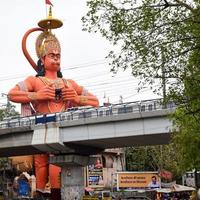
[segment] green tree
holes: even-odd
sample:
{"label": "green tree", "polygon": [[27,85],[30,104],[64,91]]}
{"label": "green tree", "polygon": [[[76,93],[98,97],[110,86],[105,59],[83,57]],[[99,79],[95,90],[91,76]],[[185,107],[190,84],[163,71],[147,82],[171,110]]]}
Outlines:
{"label": "green tree", "polygon": [[[6,107],[4,107],[0,108],[0,121],[2,120],[6,117],[16,116],[20,114],[15,110],[15,106],[13,105],[8,101],[6,105]],[[6,167],[8,163],[8,159],[6,158],[0,158],[0,171]]]}
{"label": "green tree", "polygon": [[177,151],[176,153],[176,148],[177,147],[172,144],[168,144],[170,145],[163,145],[139,147],[130,147],[126,148],[126,160],[127,170],[132,171],[157,171],[166,170],[172,172],[173,176],[173,178],[180,178],[182,174],[181,173],[181,172],[177,166],[179,165],[179,157]]}
{"label": "green tree", "polygon": [[[200,151],[200,126],[199,122],[200,118],[200,91],[198,87],[200,80],[200,3],[198,0],[138,0],[89,0],[87,3],[89,9],[86,15],[82,18],[83,24],[83,30],[90,32],[98,32],[113,44],[113,48],[108,55],[110,62],[112,72],[117,73],[119,68],[127,69],[131,67],[133,76],[141,78],[141,87],[148,83],[156,92],[163,87],[162,83],[167,84],[167,95],[166,100],[172,100],[179,105],[172,118],[180,131],[174,135],[173,141],[177,148],[180,161],[176,171],[182,171],[200,167],[200,160],[198,155]],[[160,88],[155,88],[157,80],[161,80]]]}
{"label": "green tree", "polygon": [[[199,124],[200,118],[200,89],[199,91],[200,75],[199,67],[200,59],[200,51],[193,51],[189,59],[188,69],[187,76],[185,77],[183,82],[184,88],[182,92],[172,91],[171,93],[171,97],[181,103],[176,111],[173,116],[172,116],[176,126],[179,127],[179,134],[174,134],[174,142],[179,146],[180,158],[181,163],[180,168],[182,171],[189,170],[193,169],[200,170],[200,159],[199,155],[200,151],[200,122]],[[193,33],[196,34],[198,33]]]}
{"label": "green tree", "polygon": [[[113,44],[113,50],[111,50],[108,56],[111,60],[111,71],[116,72],[120,68],[126,69],[131,67],[133,76],[144,78],[142,79],[146,80],[142,83],[155,84],[155,78],[163,79],[163,69],[166,83],[170,82],[170,87],[174,87],[177,88],[177,82],[182,84],[182,79],[185,74],[185,68],[187,65],[190,52],[200,47],[196,43],[197,38],[193,35],[191,31],[198,22],[195,10],[192,6],[178,0],[169,1],[165,0],[134,0],[121,0],[117,1],[111,0],[92,0],[87,3],[89,10],[86,16],[82,18],[84,27],[83,30],[98,32]],[[193,7],[199,6],[197,2],[193,2]],[[174,78],[176,80],[174,84],[170,80]]]}
{"label": "green tree", "polygon": [[20,115],[18,114],[20,113],[15,110],[15,106],[13,105],[8,101],[5,107],[0,108],[0,120],[2,120],[6,117],[16,116]]}

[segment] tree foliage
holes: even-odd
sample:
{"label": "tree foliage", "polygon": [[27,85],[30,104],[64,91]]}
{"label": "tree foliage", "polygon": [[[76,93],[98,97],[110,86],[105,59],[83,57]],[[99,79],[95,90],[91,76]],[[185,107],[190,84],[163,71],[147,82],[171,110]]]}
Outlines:
{"label": "tree foliage", "polygon": [[15,106],[13,105],[9,102],[8,102],[6,106],[7,107],[4,107],[0,108],[0,120],[2,120],[6,117],[16,116],[20,114],[15,110]]}
{"label": "tree foliage", "polygon": [[131,67],[133,76],[139,77],[143,80],[142,84],[150,84],[153,88],[157,84],[156,79],[164,80],[167,85],[168,93],[167,100],[172,100],[177,103],[178,107],[172,118],[179,129],[178,133],[174,134],[173,141],[177,146],[179,153],[179,170],[200,169],[200,159],[198,155],[200,151],[200,138],[199,134],[200,130],[200,91],[199,89],[200,77],[200,1],[198,0],[105,0],[91,0],[87,1],[88,9],[87,15],[82,18],[84,30],[91,32],[98,32],[113,44],[113,50],[111,50],[108,56],[111,60],[111,72],[117,72],[119,68],[127,69]]}
{"label": "tree foliage", "polygon": [[163,145],[139,147],[130,147],[126,148],[126,160],[127,170],[134,171],[157,171],[166,170],[172,172],[173,176],[173,178],[180,178],[182,172],[178,166],[179,164],[179,155],[176,150],[177,149],[175,145],[174,144],[171,144],[167,145]]}
{"label": "tree foliage", "polygon": [[[16,116],[20,114],[15,110],[15,106],[13,105],[9,102],[7,102],[6,107],[4,107],[0,108],[0,121],[2,120],[6,117]],[[8,159],[6,158],[0,158],[0,171],[5,168],[8,164]]]}
{"label": "tree foliage", "polygon": [[[178,108],[174,114],[173,117],[176,126],[179,127],[179,133],[174,135],[174,143],[178,144],[180,155],[180,161],[181,165],[180,166],[182,171],[189,170],[193,169],[200,170],[200,159],[199,155],[200,151],[200,122],[199,124],[200,118],[200,92],[199,88],[200,78],[200,70],[199,66],[200,62],[200,51],[197,49],[190,53],[189,60],[188,58],[187,72],[183,80],[183,85],[184,87],[182,91],[178,90],[172,90],[169,97],[175,101],[179,104]],[[193,28],[193,33],[197,38],[200,34],[198,25],[193,25],[194,29]],[[196,46],[200,45],[199,40],[196,41]],[[199,17],[196,17],[197,22]]]}
{"label": "tree foliage", "polygon": [[[144,1],[122,0],[117,1],[111,0],[92,0],[87,2],[89,10],[86,16],[82,18],[84,26],[84,30],[98,32],[104,37],[117,47],[110,51],[108,57],[111,58],[112,71],[116,72],[120,68],[131,68],[134,76],[144,78],[146,82],[153,84],[155,82],[155,78],[162,78],[164,69],[166,81],[170,81],[173,77],[180,82],[185,74],[185,66],[187,65],[190,52],[199,48],[196,42],[198,36],[193,35],[192,32],[193,27],[197,21],[195,12],[191,6],[177,0],[170,1],[164,0],[142,0]],[[198,3],[194,2],[194,6]],[[174,83],[174,87],[178,86]]]}
{"label": "tree foliage", "polygon": [[[179,155],[180,153],[179,159],[180,165],[179,167],[181,171],[191,170],[192,169],[200,170],[200,155],[199,157],[200,149],[200,126],[199,122],[200,118],[200,114],[195,111],[195,113],[191,114],[190,113],[190,108],[188,111],[187,107],[182,107],[180,108],[175,111],[173,118],[175,120],[175,124],[179,127],[179,132],[178,134],[174,134],[173,141],[174,143],[178,145]],[[200,104],[197,105],[200,106]]]}

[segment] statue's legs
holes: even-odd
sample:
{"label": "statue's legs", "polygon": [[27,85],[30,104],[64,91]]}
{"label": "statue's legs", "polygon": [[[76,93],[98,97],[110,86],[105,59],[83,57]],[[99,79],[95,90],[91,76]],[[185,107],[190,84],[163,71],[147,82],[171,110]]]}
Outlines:
{"label": "statue's legs", "polygon": [[48,170],[49,172],[48,168],[49,166],[48,161],[48,157],[50,157],[46,154],[41,154],[37,155],[34,155],[35,170],[36,180],[36,185],[37,191],[39,191],[43,193],[45,192],[45,188],[47,183],[48,183],[48,177],[49,175]]}
{"label": "statue's legs", "polygon": [[49,167],[49,176],[51,187],[51,200],[60,200],[61,198],[61,193],[60,189],[61,185],[60,187],[61,183],[60,185],[61,179],[60,181],[61,177],[61,168],[57,166],[50,164]]}
{"label": "statue's legs", "polygon": [[61,168],[57,166],[50,164],[49,167],[49,179],[51,184],[51,188],[60,188]]}
{"label": "statue's legs", "polygon": [[36,181],[36,185],[37,191],[44,193],[50,193],[51,191],[51,200],[59,200],[60,198],[60,178],[61,168],[57,166],[50,164],[49,166],[49,155],[47,154],[42,154],[38,155],[35,155],[34,158],[35,165]]}

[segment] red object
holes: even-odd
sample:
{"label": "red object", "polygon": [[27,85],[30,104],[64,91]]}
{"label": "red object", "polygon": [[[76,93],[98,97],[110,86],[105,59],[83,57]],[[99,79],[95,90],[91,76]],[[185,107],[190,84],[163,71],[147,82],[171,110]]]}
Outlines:
{"label": "red object", "polygon": [[45,3],[52,6],[54,5],[49,1],[51,0],[45,0]]}
{"label": "red object", "polygon": [[166,170],[161,170],[159,174],[161,177],[167,180],[171,180],[173,176],[174,175],[170,172]]}
{"label": "red object", "polygon": [[90,187],[85,187],[85,191],[89,192],[93,192],[95,190]]}

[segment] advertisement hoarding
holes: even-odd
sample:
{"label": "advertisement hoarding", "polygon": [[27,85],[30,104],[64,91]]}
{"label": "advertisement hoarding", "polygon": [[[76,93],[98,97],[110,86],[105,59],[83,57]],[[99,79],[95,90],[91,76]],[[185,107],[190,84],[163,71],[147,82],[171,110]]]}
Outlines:
{"label": "advertisement hoarding", "polygon": [[93,188],[105,187],[104,186],[103,173],[103,169],[102,160],[101,156],[96,156],[93,163],[90,163],[87,168],[87,172],[88,178],[87,176],[88,181],[87,186]]}
{"label": "advertisement hoarding", "polygon": [[161,184],[161,181],[159,175],[158,177],[158,172],[118,172],[117,175],[117,190],[132,190],[147,189],[151,189],[160,188]]}

